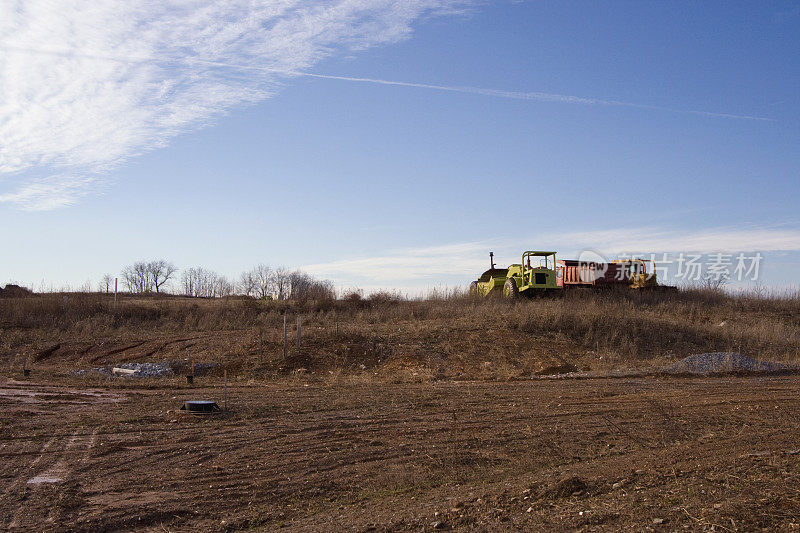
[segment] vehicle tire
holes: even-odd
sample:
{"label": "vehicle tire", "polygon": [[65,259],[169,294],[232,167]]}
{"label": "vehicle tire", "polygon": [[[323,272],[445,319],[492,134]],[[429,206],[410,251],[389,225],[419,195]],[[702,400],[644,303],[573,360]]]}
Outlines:
{"label": "vehicle tire", "polygon": [[511,278],[507,279],[503,287],[503,297],[510,299],[515,299],[519,297],[519,291],[516,282]]}
{"label": "vehicle tire", "polygon": [[474,281],[470,283],[469,288],[469,295],[474,297],[478,295],[478,285],[477,281]]}

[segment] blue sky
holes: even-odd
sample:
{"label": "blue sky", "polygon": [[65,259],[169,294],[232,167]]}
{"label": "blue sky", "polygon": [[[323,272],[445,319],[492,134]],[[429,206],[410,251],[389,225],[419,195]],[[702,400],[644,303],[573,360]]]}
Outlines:
{"label": "blue sky", "polygon": [[[415,291],[429,286],[465,284],[483,269],[490,249],[502,264],[513,262],[523,249],[553,248],[568,257],[588,248],[604,253],[763,252],[761,283],[784,288],[800,276],[800,102],[800,4],[793,2],[736,3],[724,2],[413,2],[270,3],[265,11],[232,2],[184,3],[148,9],[110,0],[82,8],[66,2],[0,3],[0,178],[0,280],[75,286],[140,259],[165,257],[181,267],[202,266],[232,277],[258,263],[302,268],[342,285]],[[331,77],[403,82],[398,85]]]}

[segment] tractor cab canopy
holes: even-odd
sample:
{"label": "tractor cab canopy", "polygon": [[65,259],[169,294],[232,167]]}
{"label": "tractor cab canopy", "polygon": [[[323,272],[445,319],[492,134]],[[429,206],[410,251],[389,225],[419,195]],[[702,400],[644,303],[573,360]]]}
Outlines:
{"label": "tractor cab canopy", "polygon": [[546,269],[555,270],[556,264],[556,252],[550,251],[525,251],[522,255],[522,264],[525,269]]}

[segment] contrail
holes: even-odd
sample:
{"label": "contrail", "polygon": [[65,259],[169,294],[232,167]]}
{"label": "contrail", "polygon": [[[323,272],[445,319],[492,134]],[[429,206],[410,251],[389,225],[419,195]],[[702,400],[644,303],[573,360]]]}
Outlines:
{"label": "contrail", "polygon": [[44,54],[69,57],[82,57],[126,63],[151,63],[196,64],[229,69],[258,71],[296,77],[304,77],[413,88],[471,94],[500,98],[568,104],[623,107],[731,119],[773,122],[774,119],[764,117],[674,108],[652,105],[541,92],[521,92],[465,86],[450,86],[360,77],[354,77],[312,73],[294,70],[280,69],[255,65],[220,62],[195,58],[175,58],[159,59],[151,57],[120,57],[97,53],[78,52],[73,50],[52,50],[21,47],[0,43],[0,48],[12,51]]}
{"label": "contrail", "polygon": [[263,71],[299,77],[307,77],[343,81],[415,88],[471,94],[512,99],[573,104],[623,107],[689,114],[720,118],[771,122],[775,119],[755,116],[682,109],[612,100],[606,100],[553,93],[512,91],[463,86],[447,86],[370,78],[342,76],[310,73],[301,71],[276,69],[252,65],[234,64],[191,58],[176,61],[182,62],[191,62],[223,68]]}
{"label": "contrail", "polygon": [[510,91],[463,86],[446,86],[387,80],[368,78],[350,77],[297,72],[292,72],[293,75],[327,79],[408,87],[473,94],[503,98],[575,104],[612,106],[636,108],[671,112],[676,113],[686,113],[712,117],[761,121],[774,121],[769,118],[745,115],[680,109],[651,105],[591,98],[551,93]]}

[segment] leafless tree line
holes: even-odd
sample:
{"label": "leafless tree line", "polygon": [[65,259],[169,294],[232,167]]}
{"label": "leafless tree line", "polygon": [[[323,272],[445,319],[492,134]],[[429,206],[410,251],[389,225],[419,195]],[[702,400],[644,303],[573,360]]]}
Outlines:
{"label": "leafless tree line", "polygon": [[208,298],[230,296],[235,294],[235,285],[224,276],[212,271],[199,267],[193,267],[183,271],[181,278],[181,282],[183,294],[187,296]]}
{"label": "leafless tree line", "polygon": [[[262,299],[291,300],[315,300],[335,298],[335,289],[332,282],[325,280],[318,280],[308,274],[298,270],[291,271],[282,267],[273,269],[266,265],[261,264],[241,274],[237,282],[233,281],[213,271],[198,267],[194,267],[183,270],[180,277],[179,291],[186,296],[209,298],[231,296],[236,294]],[[126,289],[131,293],[164,292],[170,281],[176,280],[177,269],[171,262],[161,259],[147,262],[141,261],[125,267],[122,272],[122,281]],[[105,274],[99,286],[100,291],[110,292],[113,284],[113,276]]]}
{"label": "leafless tree line", "polygon": [[261,264],[248,271],[241,273],[238,290],[241,294],[258,298],[284,300],[290,299],[297,300],[317,300],[335,297],[335,290],[332,282],[325,280],[317,280],[308,274],[298,270],[292,271],[282,268],[272,269],[265,265]]}
{"label": "leafless tree line", "polygon": [[164,286],[172,279],[178,269],[172,263],[162,259],[147,262],[143,261],[137,262],[124,268],[122,272],[122,279],[128,291],[137,293],[154,292],[159,293]]}

